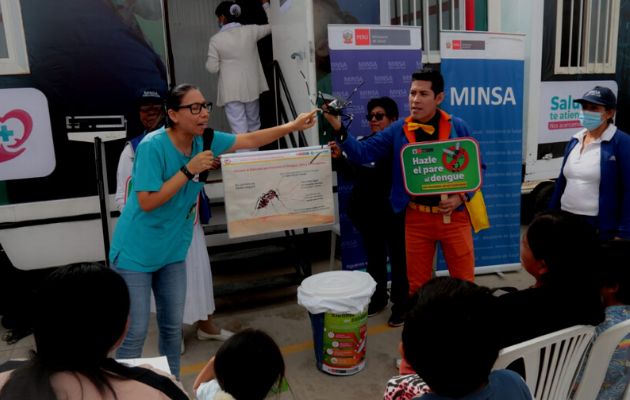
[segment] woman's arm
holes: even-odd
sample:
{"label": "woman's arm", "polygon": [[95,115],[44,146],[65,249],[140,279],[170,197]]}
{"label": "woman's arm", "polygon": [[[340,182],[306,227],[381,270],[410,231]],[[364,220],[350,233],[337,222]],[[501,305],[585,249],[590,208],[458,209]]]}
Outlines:
{"label": "woman's arm", "polygon": [[218,73],[220,68],[220,57],[218,52],[213,42],[213,39],[211,38],[209,45],[207,61],[206,62],[206,68],[208,72],[213,73]]}
{"label": "woman's arm", "polygon": [[269,8],[270,10],[270,5],[268,0],[261,0],[262,6],[267,17],[267,24],[263,25],[256,25],[257,28],[256,33],[256,39],[257,41],[270,34],[272,31],[270,23],[270,15]]}
{"label": "woman's arm", "polygon": [[[161,185],[159,191],[141,191],[137,192],[138,203],[143,211],[148,212],[161,206],[169,200],[187,183],[189,179],[182,171],[179,171]],[[186,168],[194,175],[198,174],[212,167],[214,158],[212,151],[206,150],[198,154],[186,164]]]}
{"label": "woman's arm", "polygon": [[232,152],[239,149],[256,148],[268,144],[293,131],[303,131],[313,126],[316,121],[316,114],[318,110],[317,109],[307,113],[302,113],[293,121],[274,127],[252,132],[239,134],[237,135],[233,145],[226,152]]}

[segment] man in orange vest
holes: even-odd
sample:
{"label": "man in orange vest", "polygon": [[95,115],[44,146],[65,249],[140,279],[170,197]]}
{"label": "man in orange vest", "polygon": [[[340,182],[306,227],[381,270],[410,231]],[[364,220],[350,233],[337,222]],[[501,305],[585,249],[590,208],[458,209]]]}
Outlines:
{"label": "man in orange vest", "polygon": [[[396,121],[380,133],[366,140],[358,141],[342,129],[334,133],[337,141],[350,161],[359,164],[377,161],[392,155],[392,186],[390,198],[394,212],[405,213],[405,240],[409,289],[410,296],[432,277],[434,256],[437,242],[440,242],[451,277],[474,281],[474,252],[470,218],[464,204],[471,197],[472,193],[451,194],[441,201],[440,195],[420,196],[412,196],[407,193],[403,180],[402,165],[400,156],[402,147],[409,143],[450,139],[470,136],[471,130],[462,119],[450,115],[438,108],[444,97],[444,80],[440,72],[426,69],[412,74],[412,80],[409,96],[410,117]],[[329,120],[337,118],[325,111],[324,116]],[[444,216],[450,216],[450,223],[445,223]]]}

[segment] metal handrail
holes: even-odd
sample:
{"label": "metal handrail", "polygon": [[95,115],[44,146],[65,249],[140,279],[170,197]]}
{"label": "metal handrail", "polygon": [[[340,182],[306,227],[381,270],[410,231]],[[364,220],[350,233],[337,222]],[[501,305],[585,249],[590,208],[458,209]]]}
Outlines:
{"label": "metal handrail", "polygon": [[[275,93],[276,113],[276,122],[277,124],[289,122],[284,103],[280,94],[281,88],[293,119],[297,118],[298,115],[280,66],[277,60],[274,60],[273,64],[274,74]],[[309,145],[303,130],[298,130],[298,142],[296,143],[293,131],[289,136],[292,147],[304,147]],[[283,148],[286,148],[286,141],[283,137],[281,140],[284,145]]]}

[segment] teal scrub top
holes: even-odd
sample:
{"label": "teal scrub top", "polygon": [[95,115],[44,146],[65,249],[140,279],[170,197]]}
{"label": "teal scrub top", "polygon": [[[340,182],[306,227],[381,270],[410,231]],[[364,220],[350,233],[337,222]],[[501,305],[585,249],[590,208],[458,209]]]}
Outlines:
{"label": "teal scrub top", "polygon": [[[146,135],[138,146],[132,171],[133,191],[118,221],[113,237],[109,257],[117,268],[141,272],[153,272],[168,264],[184,261],[191,241],[193,226],[196,216],[196,202],[203,184],[192,180],[188,181],[174,196],[161,206],[148,212],[141,209],[135,193],[142,191],[158,192],[163,183],[173,176],[197,154],[203,150],[203,140],[201,136],[194,137],[191,156],[183,155],[173,144],[163,127]],[[234,144],[236,135],[215,130],[211,149],[215,156],[222,154]]]}

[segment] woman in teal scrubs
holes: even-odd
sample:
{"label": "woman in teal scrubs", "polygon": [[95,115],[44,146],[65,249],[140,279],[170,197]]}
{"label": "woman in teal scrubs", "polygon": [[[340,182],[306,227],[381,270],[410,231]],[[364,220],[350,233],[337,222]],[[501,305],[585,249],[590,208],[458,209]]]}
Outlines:
{"label": "woman in teal scrubs", "polygon": [[197,197],[204,183],[198,181],[198,175],[211,167],[216,157],[239,149],[261,147],[293,131],[304,130],[314,125],[316,111],[300,114],[294,121],[275,127],[240,135],[216,132],[210,150],[203,150],[203,132],[207,128],[211,106],[197,87],[183,83],[171,90],[166,101],[168,127],[159,129],[147,135],[138,146],[132,172],[134,195],[130,196],[116,227],[110,252],[113,267],[125,280],[130,291],[131,303],[129,329],[116,355],[117,358],[140,358],[148,329],[150,309],[150,293],[153,288],[156,302],[160,354],[166,355],[173,375],[179,377],[181,334],[186,287],[185,257],[191,240]]}

